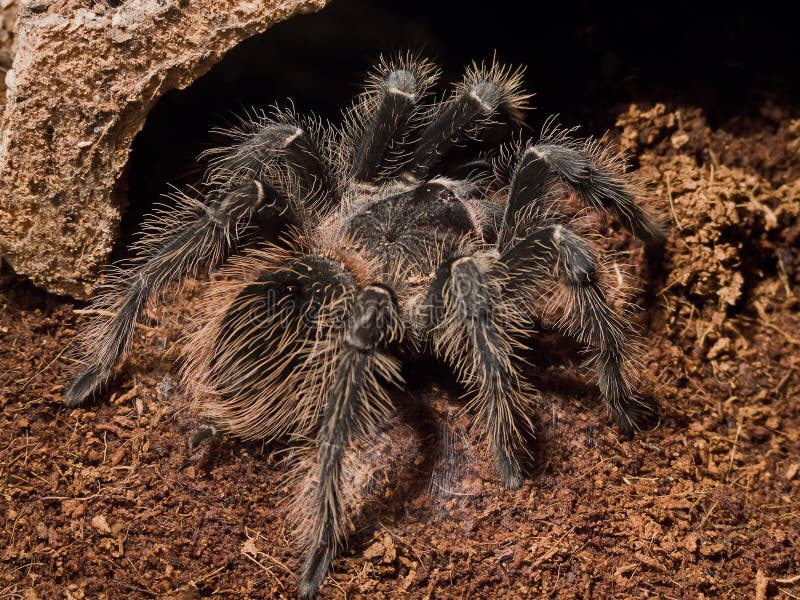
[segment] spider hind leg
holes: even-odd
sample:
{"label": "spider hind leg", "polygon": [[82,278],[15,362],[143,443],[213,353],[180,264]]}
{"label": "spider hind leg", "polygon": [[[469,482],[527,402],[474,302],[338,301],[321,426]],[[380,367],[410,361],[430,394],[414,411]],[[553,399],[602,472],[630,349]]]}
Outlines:
{"label": "spider hind leg", "polygon": [[474,257],[461,257],[444,262],[438,270],[431,285],[428,299],[434,351],[452,366],[472,397],[470,404],[478,418],[482,419],[503,485],[512,489],[519,488],[524,480],[519,456],[526,451],[525,440],[532,436],[533,426],[530,417],[531,389],[521,378],[513,359],[514,343],[507,328],[513,317],[499,298],[499,291]]}
{"label": "spider hind leg", "polygon": [[555,225],[535,230],[501,256],[500,262],[506,273],[505,292],[523,303],[530,314],[537,313],[541,291],[552,288],[543,287],[543,283],[552,282],[554,277],[561,282],[563,294],[557,294],[549,309],[558,311],[562,314],[555,323],[559,330],[592,349],[593,355],[589,362],[595,367],[601,392],[612,418],[627,436],[637,429],[652,412],[635,391],[631,364],[633,329],[609,303],[598,276],[596,255],[581,237],[564,226]]}

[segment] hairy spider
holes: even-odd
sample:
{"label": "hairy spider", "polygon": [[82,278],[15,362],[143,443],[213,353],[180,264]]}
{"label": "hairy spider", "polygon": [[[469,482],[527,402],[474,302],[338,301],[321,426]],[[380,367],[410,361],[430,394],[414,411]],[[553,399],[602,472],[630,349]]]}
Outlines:
{"label": "hairy spider", "polygon": [[596,253],[560,208],[568,196],[615,216],[634,234],[649,244],[664,237],[659,224],[635,201],[637,194],[616,154],[596,141],[572,139],[567,131],[549,126],[538,141],[512,144],[489,161],[480,159],[459,166],[457,177],[447,170],[444,158],[453,147],[478,142],[501,121],[519,126],[529,96],[521,91],[522,69],[474,64],[444,100],[428,98],[439,71],[430,63],[406,55],[380,62],[339,128],[295,116],[291,111],[249,115],[228,131],[229,146],[208,152],[207,202],[181,194],[147,221],[133,261],[114,270],[95,302],[98,315],[83,334],[82,369],[66,392],[66,403],[77,406],[102,387],[129,344],[139,312],[170,283],[218,266],[243,249],[209,285],[200,328],[190,336],[183,373],[208,421],[217,429],[245,439],[282,440],[306,448],[313,459],[300,507],[305,520],[304,559],[299,575],[299,596],[315,596],[347,531],[342,461],[355,440],[368,435],[393,410],[387,388],[403,384],[398,353],[428,351],[452,367],[469,395],[468,408],[489,442],[503,486],[516,489],[524,482],[521,461],[532,426],[532,401],[537,395],[519,371],[519,349],[543,317],[590,349],[601,392],[611,415],[625,434],[635,430],[649,410],[633,389],[629,320],[612,307]]}

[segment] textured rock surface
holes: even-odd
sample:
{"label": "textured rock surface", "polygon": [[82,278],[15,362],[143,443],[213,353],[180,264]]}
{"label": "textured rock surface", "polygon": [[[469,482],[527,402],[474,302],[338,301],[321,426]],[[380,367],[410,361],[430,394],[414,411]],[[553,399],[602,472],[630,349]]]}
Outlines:
{"label": "textured rock surface", "polygon": [[12,68],[6,73],[7,103],[0,129],[0,253],[13,269],[51,292],[86,298],[100,266],[106,261],[116,237],[125,194],[114,188],[126,164],[133,136],[140,130],[151,107],[164,92],[191,84],[237,43],[294,14],[319,10],[328,0],[129,0],[114,8],[113,3],[86,3],[73,0],[30,0],[22,6]]}

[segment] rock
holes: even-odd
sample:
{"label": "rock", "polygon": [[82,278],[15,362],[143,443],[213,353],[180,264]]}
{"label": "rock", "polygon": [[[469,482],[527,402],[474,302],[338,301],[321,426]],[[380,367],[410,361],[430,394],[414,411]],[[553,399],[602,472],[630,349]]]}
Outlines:
{"label": "rock", "polygon": [[6,73],[7,103],[0,125],[0,254],[16,272],[49,291],[79,298],[89,297],[100,266],[105,263],[115,241],[126,197],[115,185],[126,166],[132,141],[153,105],[167,91],[188,86],[224,56],[234,45],[293,15],[321,9],[329,0],[240,1],[236,0],[130,0],[118,6],[96,4],[93,10],[74,0],[31,0],[22,7],[15,43],[16,49],[12,68]]}

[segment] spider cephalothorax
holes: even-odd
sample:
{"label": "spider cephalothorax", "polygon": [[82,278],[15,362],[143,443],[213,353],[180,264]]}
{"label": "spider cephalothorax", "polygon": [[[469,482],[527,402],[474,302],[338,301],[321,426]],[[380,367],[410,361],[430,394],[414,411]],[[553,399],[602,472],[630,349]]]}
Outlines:
{"label": "spider cephalothorax", "polygon": [[616,216],[629,230],[649,244],[663,237],[657,223],[635,202],[637,193],[624,174],[621,160],[597,142],[571,140],[566,131],[551,127],[539,141],[515,144],[496,154],[494,170],[481,158],[453,170],[445,159],[452,146],[479,139],[499,121],[519,125],[528,96],[520,91],[521,72],[497,66],[473,66],[443,101],[427,98],[437,72],[429,62],[403,57],[381,62],[339,129],[283,112],[249,117],[226,133],[230,146],[208,152],[207,201],[181,196],[148,221],[134,261],[110,276],[96,303],[98,316],[83,337],[82,370],[66,393],[67,403],[76,406],[98,390],[125,352],[142,306],[170,283],[228,262],[210,284],[202,324],[190,339],[183,373],[207,419],[218,429],[241,438],[275,440],[305,447],[312,458],[304,501],[298,503],[304,524],[304,558],[299,585],[301,597],[315,596],[346,533],[342,463],[358,437],[368,435],[393,410],[387,387],[403,385],[397,351],[431,352],[453,368],[469,395],[468,409],[486,435],[503,484],[514,489],[523,483],[520,460],[531,428],[533,390],[520,374],[517,350],[544,316],[588,348],[609,413],[625,433],[636,429],[647,410],[633,388],[630,363],[630,326],[612,306],[595,252],[558,207],[565,196]]}

